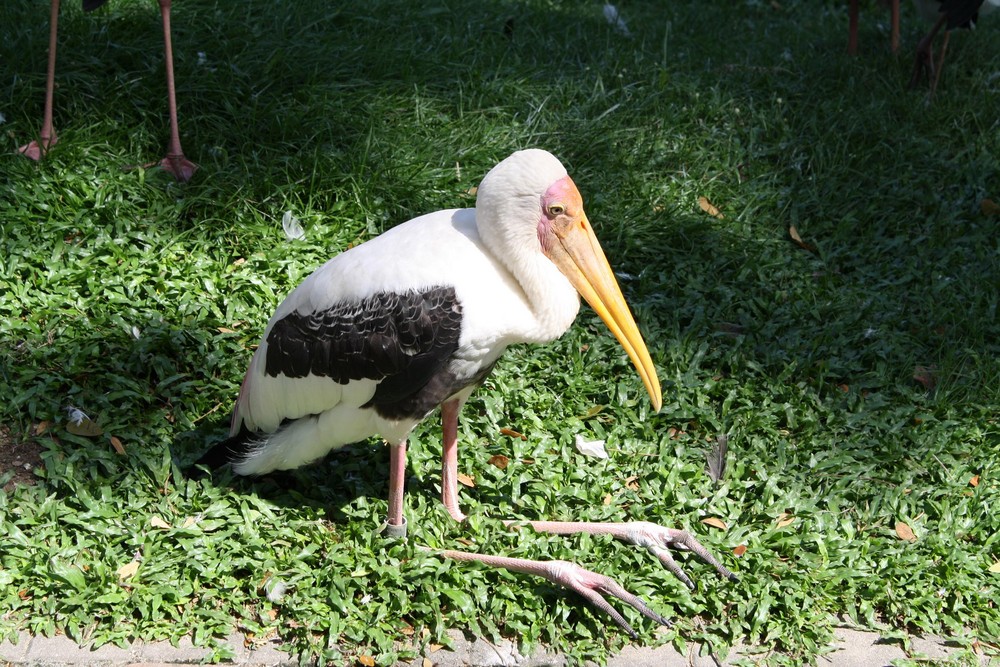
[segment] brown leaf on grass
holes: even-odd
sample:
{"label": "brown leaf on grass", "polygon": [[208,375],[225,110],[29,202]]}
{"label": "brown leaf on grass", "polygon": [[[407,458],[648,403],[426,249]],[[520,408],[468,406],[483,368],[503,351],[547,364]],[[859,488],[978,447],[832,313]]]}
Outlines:
{"label": "brown leaf on grass", "polygon": [[609,493],[603,497],[603,505],[608,506],[606,505],[610,505],[613,501],[613,496]]}
{"label": "brown leaf on grass", "polygon": [[373,657],[366,654],[358,656],[358,662],[365,667],[374,667],[376,663]]}
{"label": "brown leaf on grass", "polygon": [[110,436],[110,442],[117,454],[122,455],[126,454],[124,447],[120,439],[114,436]]}
{"label": "brown leaf on grass", "polygon": [[979,475],[975,475],[970,479],[969,484],[974,487],[976,487],[979,485],[980,477]]}
{"label": "brown leaf on grass", "polygon": [[462,473],[457,473],[457,481],[461,484],[467,487],[471,488],[475,487],[475,483],[472,477]]}
{"label": "brown leaf on grass", "polygon": [[224,334],[229,334],[236,333],[234,330],[226,327],[217,327],[217,331]]}
{"label": "brown leaf on grass", "polygon": [[498,454],[491,457],[488,461],[489,464],[494,466],[499,469],[504,470],[508,467],[509,463],[509,458],[506,456]]}
{"label": "brown leaf on grass", "polygon": [[899,539],[910,542],[916,542],[917,538],[912,528],[907,524],[903,522],[896,522],[895,527],[895,531]]}
{"label": "brown leaf on grass", "polygon": [[926,391],[930,392],[935,388],[937,379],[937,369],[933,366],[926,367],[918,365],[914,367],[913,379],[922,385]]}
{"label": "brown leaf on grass", "polygon": [[814,245],[803,240],[799,234],[797,228],[793,225],[789,227],[789,235],[792,241],[799,247],[815,254],[818,254],[818,249]]}
{"label": "brown leaf on grass", "polygon": [[36,424],[33,431],[35,436],[39,436],[45,433],[48,429],[51,423],[51,422],[47,420],[43,420]]}
{"label": "brown leaf on grass", "polygon": [[155,528],[163,529],[167,529],[171,528],[171,525],[159,516],[153,515],[150,520],[150,525]]}
{"label": "brown leaf on grass", "polygon": [[981,203],[981,211],[984,215],[993,216],[1000,216],[1000,204],[998,204],[993,200],[989,198],[984,198]]}
{"label": "brown leaf on grass", "polygon": [[432,661],[428,658],[424,657],[422,663],[422,667],[433,667],[434,665],[433,661]]}
{"label": "brown leaf on grass", "polygon": [[636,476],[630,476],[625,480],[625,484],[627,488],[633,491],[638,492],[640,487],[637,481],[638,477]]}
{"label": "brown leaf on grass", "polygon": [[732,552],[735,556],[740,557],[747,551],[747,545],[739,545],[733,549]]}
{"label": "brown leaf on grass", "polygon": [[137,572],[139,568],[139,561],[133,560],[128,563],[118,568],[117,573],[119,581],[122,582],[132,578]]}
{"label": "brown leaf on grass", "polygon": [[500,434],[511,437],[518,438],[524,441],[527,441],[527,437],[523,434],[515,430],[505,427],[500,429]]}
{"label": "brown leaf on grass", "polygon": [[698,202],[700,209],[710,215],[719,219],[724,219],[723,215],[705,196],[700,196]]}
{"label": "brown leaf on grass", "polygon": [[988,571],[992,573],[1000,573],[1000,561],[995,561],[988,569]]}
{"label": "brown leaf on grass", "polygon": [[723,520],[715,517],[706,517],[700,521],[704,524],[724,530],[728,528],[726,524]]}
{"label": "brown leaf on grass", "polygon": [[776,528],[782,528],[791,524],[795,521],[796,517],[787,513],[782,513],[777,517],[776,522]]}

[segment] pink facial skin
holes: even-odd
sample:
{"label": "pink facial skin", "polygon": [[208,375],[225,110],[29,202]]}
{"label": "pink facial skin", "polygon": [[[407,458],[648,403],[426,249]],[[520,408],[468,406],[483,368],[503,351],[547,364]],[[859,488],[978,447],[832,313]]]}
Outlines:
{"label": "pink facial skin", "polygon": [[543,252],[547,252],[551,243],[552,229],[553,224],[560,218],[567,218],[574,219],[582,213],[583,207],[582,198],[575,184],[569,176],[565,176],[551,185],[541,197],[541,213],[537,229],[538,238]]}

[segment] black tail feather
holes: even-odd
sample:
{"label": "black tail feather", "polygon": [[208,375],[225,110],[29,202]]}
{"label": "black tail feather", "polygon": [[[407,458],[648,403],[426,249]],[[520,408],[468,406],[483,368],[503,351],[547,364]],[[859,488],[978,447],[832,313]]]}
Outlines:
{"label": "black tail feather", "polygon": [[196,478],[203,475],[203,471],[197,469],[201,466],[213,471],[238,460],[246,455],[259,435],[254,433],[243,427],[240,432],[221,441],[213,446],[184,472],[187,476]]}

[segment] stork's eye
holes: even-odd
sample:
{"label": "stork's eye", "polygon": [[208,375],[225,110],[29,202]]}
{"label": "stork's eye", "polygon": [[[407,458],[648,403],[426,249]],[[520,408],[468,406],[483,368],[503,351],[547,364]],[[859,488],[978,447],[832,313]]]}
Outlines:
{"label": "stork's eye", "polygon": [[553,204],[548,207],[548,212],[551,217],[555,217],[561,215],[565,212],[565,207],[561,205],[557,204]]}

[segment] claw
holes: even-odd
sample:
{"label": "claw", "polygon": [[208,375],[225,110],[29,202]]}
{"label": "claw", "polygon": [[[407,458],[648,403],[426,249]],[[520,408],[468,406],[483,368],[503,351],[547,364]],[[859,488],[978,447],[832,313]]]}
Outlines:
{"label": "claw", "polygon": [[668,547],[673,546],[690,551],[714,568],[719,575],[731,581],[738,581],[738,577],[723,565],[688,531],[668,528],[649,522],[623,523],[621,533],[614,533],[617,538],[629,543],[646,548],[658,558],[662,564],[693,591],[694,585],[690,578],[683,572],[670,553]]}

